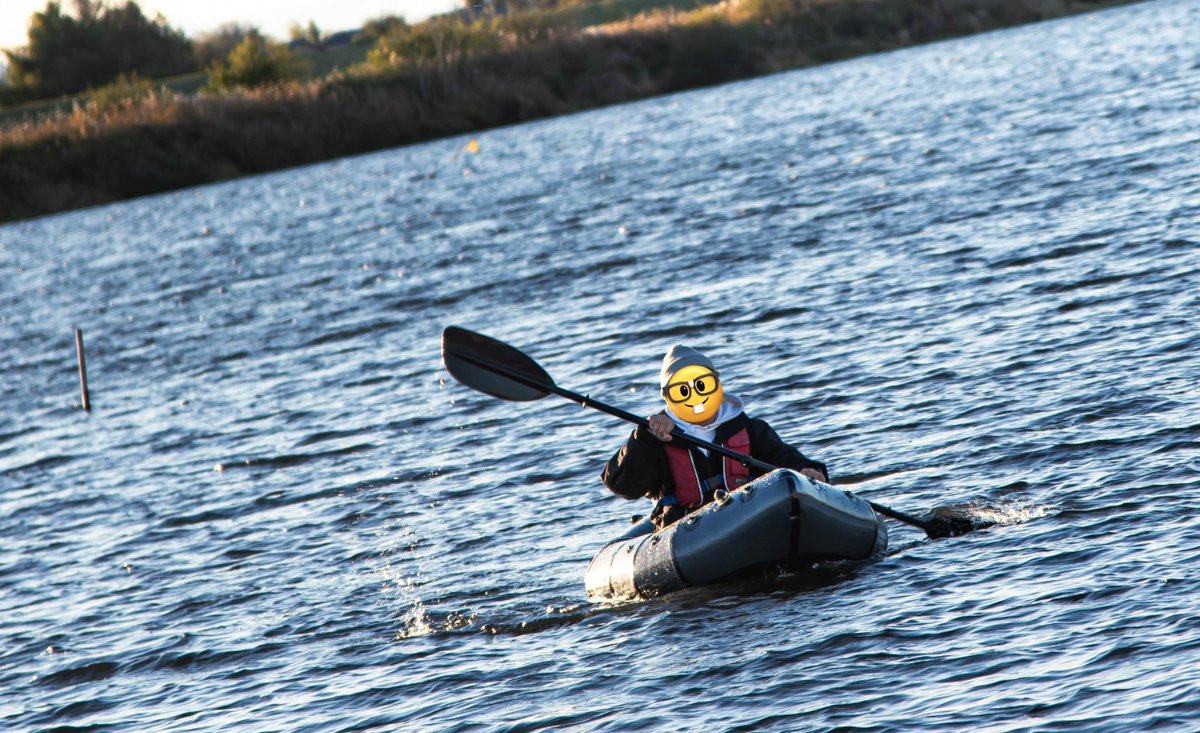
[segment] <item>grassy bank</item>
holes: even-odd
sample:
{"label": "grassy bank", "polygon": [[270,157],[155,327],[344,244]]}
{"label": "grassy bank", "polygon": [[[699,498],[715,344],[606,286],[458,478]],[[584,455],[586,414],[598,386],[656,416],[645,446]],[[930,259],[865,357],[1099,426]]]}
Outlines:
{"label": "grassy bank", "polygon": [[[47,99],[0,107],[0,130],[27,122],[34,122],[57,113],[69,113],[78,105],[86,105],[94,95],[89,92],[52,99]],[[303,58],[312,63],[312,75],[317,78],[327,75],[338,69],[344,69],[363,62],[366,58],[369,47],[365,45],[356,44],[327,50],[319,50],[304,54]],[[195,95],[207,84],[209,77],[203,70],[173,77],[155,80],[155,85],[165,87],[168,91],[185,96]]]}
{"label": "grassy bank", "polygon": [[657,11],[631,20],[581,31],[555,24],[531,24],[525,33],[505,33],[486,43],[443,43],[436,58],[364,65],[315,81],[217,96],[188,97],[163,90],[123,104],[90,105],[46,121],[6,127],[0,133],[0,221],[29,217],[298,165],[768,73],[1114,5],[1112,0],[734,0],[689,12]]}

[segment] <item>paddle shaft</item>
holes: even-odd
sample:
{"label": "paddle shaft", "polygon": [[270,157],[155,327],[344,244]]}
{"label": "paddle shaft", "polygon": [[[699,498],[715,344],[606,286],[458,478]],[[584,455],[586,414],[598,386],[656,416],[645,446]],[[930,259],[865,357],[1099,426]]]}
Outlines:
{"label": "paddle shaft", "polygon": [[[776,471],[778,467],[705,440],[687,434],[675,427],[671,433],[671,438],[718,454],[765,472]],[[649,423],[647,419],[560,387],[552,385],[549,391],[576,402],[584,407],[589,407],[644,427],[649,428]],[[868,501],[867,503],[877,512],[928,531],[932,528],[929,523],[911,515]]]}
{"label": "paddle shaft", "polygon": [[[502,365],[484,361],[459,354],[459,358],[491,371],[502,373],[508,378],[536,389],[544,390],[575,402],[586,408],[590,408],[649,429],[648,419],[561,387],[551,381],[547,382],[532,379],[517,371],[506,368]],[[713,452],[764,472],[776,471],[778,467],[705,440],[691,436],[676,428],[670,433],[673,439]],[[934,529],[932,524],[909,514],[869,501],[869,505],[876,511],[884,515],[930,532]]]}
{"label": "paddle shaft", "polygon": [[[702,439],[686,434],[676,427],[670,434],[672,438],[718,454],[765,472],[776,470],[775,466]],[[647,419],[595,400],[586,395],[581,395],[554,385],[550,391],[578,403],[583,406],[595,409],[649,429],[649,423]]]}

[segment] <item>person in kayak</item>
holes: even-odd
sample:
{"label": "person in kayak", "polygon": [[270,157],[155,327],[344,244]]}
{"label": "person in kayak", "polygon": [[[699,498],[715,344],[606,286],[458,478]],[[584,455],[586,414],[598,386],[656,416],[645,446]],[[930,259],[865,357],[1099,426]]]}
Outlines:
{"label": "person in kayak", "polygon": [[601,480],[613,493],[631,500],[647,497],[658,501],[651,515],[657,527],[664,527],[711,501],[717,489],[733,490],[762,474],[751,467],[713,453],[676,444],[670,435],[674,427],[689,435],[780,467],[793,469],[813,479],[828,482],[827,466],[804,456],[798,449],[784,442],[765,421],[746,416],[741,398],[725,393],[714,363],[701,353],[687,346],[674,345],[664,357],[659,384],[667,409],[648,418],[649,426],[637,426],[623,447],[605,465]]}

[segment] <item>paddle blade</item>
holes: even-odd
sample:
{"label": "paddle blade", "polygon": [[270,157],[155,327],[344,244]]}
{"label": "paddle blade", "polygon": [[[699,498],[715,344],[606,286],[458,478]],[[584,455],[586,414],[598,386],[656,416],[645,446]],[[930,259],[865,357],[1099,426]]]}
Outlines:
{"label": "paddle blade", "polygon": [[993,526],[994,522],[975,518],[948,508],[939,508],[922,518],[927,523],[926,530],[928,536],[932,539],[960,536],[969,532]]}
{"label": "paddle blade", "polygon": [[532,359],[514,347],[492,338],[460,327],[450,326],[443,330],[442,345],[443,362],[448,372],[459,382],[473,389],[501,399],[513,401],[532,401],[547,396],[555,385],[549,375]]}

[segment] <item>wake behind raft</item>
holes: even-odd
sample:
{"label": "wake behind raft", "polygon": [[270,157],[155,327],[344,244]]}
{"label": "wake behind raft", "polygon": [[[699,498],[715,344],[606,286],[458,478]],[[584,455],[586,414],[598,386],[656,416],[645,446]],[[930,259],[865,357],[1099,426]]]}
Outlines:
{"label": "wake behind raft", "polygon": [[713,502],[656,533],[649,518],[634,525],[627,533],[604,546],[592,560],[585,575],[585,586],[590,600],[628,600],[650,598],[688,588],[737,577],[756,571],[790,571],[828,560],[863,561],[884,555],[888,537],[884,522],[864,499],[782,468],[729,493],[720,492]]}

